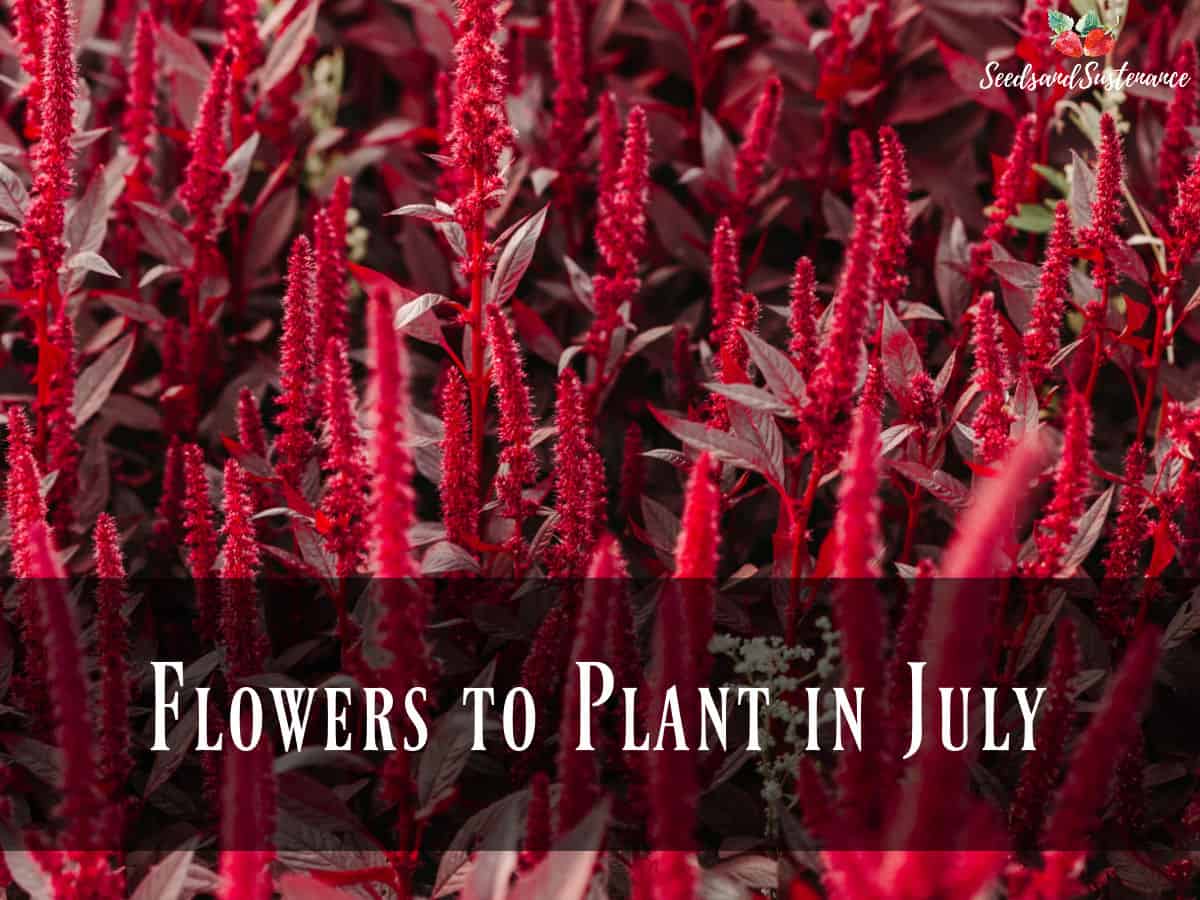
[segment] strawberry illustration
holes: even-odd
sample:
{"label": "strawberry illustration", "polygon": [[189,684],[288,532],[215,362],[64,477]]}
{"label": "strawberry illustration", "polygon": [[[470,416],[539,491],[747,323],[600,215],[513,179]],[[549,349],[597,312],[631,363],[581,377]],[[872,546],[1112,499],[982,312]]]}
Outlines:
{"label": "strawberry illustration", "polygon": [[1088,33],[1083,45],[1084,53],[1090,57],[1099,57],[1107,55],[1113,48],[1115,44],[1115,37],[1104,28],[1097,28]]}
{"label": "strawberry illustration", "polygon": [[1078,34],[1070,30],[1063,30],[1055,39],[1053,43],[1054,49],[1066,56],[1073,58],[1081,57],[1084,53],[1084,46]]}

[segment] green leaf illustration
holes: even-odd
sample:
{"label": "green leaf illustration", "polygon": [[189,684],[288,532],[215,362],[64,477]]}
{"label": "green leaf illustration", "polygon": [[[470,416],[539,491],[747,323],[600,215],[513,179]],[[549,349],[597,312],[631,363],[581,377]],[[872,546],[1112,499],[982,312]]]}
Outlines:
{"label": "green leaf illustration", "polygon": [[1048,18],[1049,26],[1055,35],[1057,35],[1073,27],[1075,23],[1072,17],[1058,10],[1052,9],[1048,11]]}
{"label": "green leaf illustration", "polygon": [[1079,21],[1075,26],[1075,30],[1082,35],[1085,36],[1093,30],[1103,27],[1097,13],[1093,10],[1089,10]]}

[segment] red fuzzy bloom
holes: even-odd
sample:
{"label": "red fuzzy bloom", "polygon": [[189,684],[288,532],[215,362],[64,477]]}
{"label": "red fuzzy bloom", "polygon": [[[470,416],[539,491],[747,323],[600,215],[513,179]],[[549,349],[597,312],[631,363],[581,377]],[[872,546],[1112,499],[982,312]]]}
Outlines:
{"label": "red fuzzy bloom", "polygon": [[[501,153],[512,144],[512,133],[505,108],[506,88],[503,57],[493,39],[498,25],[494,0],[456,0],[459,11],[455,49],[455,85],[450,142],[452,163],[463,182],[465,193],[459,196],[456,206],[456,218],[468,236],[481,232],[485,213],[499,203],[496,193],[502,186],[498,168]],[[468,255],[464,264],[473,265],[473,255]]]}
{"label": "red fuzzy bloom", "polygon": [[834,525],[835,556],[832,577],[839,579],[833,600],[833,612],[840,631],[844,673],[842,682],[849,688],[863,687],[865,731],[861,749],[853,749],[840,758],[836,777],[840,800],[839,826],[848,835],[865,835],[877,832],[882,802],[876,779],[880,762],[879,723],[884,682],[882,652],[885,630],[884,609],[871,581],[880,574],[879,484],[880,430],[879,409],[865,400],[859,405],[852,425]]}
{"label": "red fuzzy bloom", "polygon": [[[1100,118],[1100,144],[1096,170],[1096,188],[1091,210],[1091,223],[1085,228],[1080,229],[1079,242],[1103,252],[1119,239],[1115,231],[1120,221],[1122,208],[1121,193],[1124,169],[1123,152],[1115,120],[1108,113]],[[1102,263],[1099,267],[1107,272],[1107,263]],[[1106,274],[1100,277],[1111,277]]]}
{"label": "red fuzzy bloom", "polygon": [[716,223],[711,246],[711,310],[712,328],[709,339],[716,349],[723,344],[728,321],[734,314],[742,290],[737,236],[728,217],[723,217]]}
{"label": "red fuzzy bloom", "polygon": [[187,535],[185,543],[188,549],[188,562],[192,577],[198,580],[212,577],[217,555],[216,535],[213,526],[213,514],[208,479],[205,470],[203,451],[193,443],[183,447],[185,490],[184,507],[186,511],[185,524]]}
{"label": "red fuzzy bloom", "polygon": [[269,848],[269,836],[275,832],[276,786],[272,769],[273,755],[270,743],[264,742],[247,751],[231,747],[223,753],[221,808],[221,851],[219,857],[221,883],[218,895],[222,900],[269,900],[273,895],[273,881],[269,867],[274,855]]}
{"label": "red fuzzy bloom", "polygon": [[1036,560],[1026,567],[1029,574],[1037,578],[1057,577],[1063,559],[1077,530],[1078,520],[1084,511],[1090,480],[1091,453],[1090,449],[1091,427],[1091,413],[1085,396],[1076,392],[1068,399],[1065,423],[1062,456],[1055,471],[1053,494],[1046,511],[1035,528],[1035,541],[1038,551]]}
{"label": "red fuzzy bloom", "polygon": [[1097,831],[1100,810],[1105,802],[1119,762],[1139,727],[1140,712],[1151,687],[1160,652],[1160,636],[1158,630],[1151,627],[1130,646],[1119,668],[1110,680],[1099,708],[1077,744],[1067,769],[1069,774],[1056,799],[1054,811],[1043,830],[1041,847],[1048,850],[1081,850],[1087,848],[1090,836]]}
{"label": "red fuzzy bloom", "polygon": [[1194,158],[1186,179],[1179,185],[1169,217],[1172,235],[1172,239],[1168,244],[1172,272],[1176,271],[1189,264],[1200,249],[1200,155]]}
{"label": "red fuzzy bloom", "polygon": [[[584,700],[581,705],[580,678],[568,677],[563,699],[557,767],[561,790],[557,807],[556,833],[560,836],[570,831],[587,815],[598,797],[595,752],[587,748],[578,749],[585,721],[593,741],[600,741],[597,717]],[[620,590],[620,579],[627,577],[619,546],[611,536],[603,536],[597,544],[588,567],[582,602],[575,621],[575,634],[568,672],[578,672],[578,663],[603,661],[610,665],[614,662],[608,656],[607,638],[616,593]]]}
{"label": "red fuzzy bloom", "polygon": [[975,308],[975,324],[973,339],[976,361],[976,381],[982,400],[972,422],[979,463],[990,466],[1006,455],[1010,444],[1010,430],[1014,420],[1008,406],[1006,385],[1007,379],[1007,362],[1001,337],[1001,327],[993,295],[988,291],[979,300]]}
{"label": "red fuzzy bloom", "polygon": [[909,179],[904,149],[895,130],[885,126],[880,133],[881,154],[878,199],[877,247],[872,262],[872,293],[880,311],[885,304],[895,310],[908,289],[908,254],[911,242],[908,218]]}
{"label": "red fuzzy bloom", "polygon": [[789,321],[790,339],[788,347],[791,358],[803,378],[808,379],[816,363],[818,338],[817,331],[818,308],[815,290],[815,277],[812,262],[805,256],[797,260],[790,290]]}
{"label": "red fuzzy bloom", "polygon": [[845,427],[863,362],[863,339],[871,305],[870,275],[875,244],[875,201],[868,181],[873,167],[869,142],[861,132],[854,132],[851,144],[854,156],[853,179],[856,189],[853,230],[839,287],[833,301],[832,319],[821,349],[821,354],[808,387],[808,399],[804,419],[809,441],[820,454],[823,470],[838,456],[844,443]]}
{"label": "red fuzzy bloom", "polygon": [[1145,448],[1139,443],[1133,445],[1126,454],[1124,476],[1116,521],[1112,531],[1104,564],[1104,575],[1107,580],[1122,580],[1137,577],[1144,572],[1141,562],[1141,549],[1149,533],[1149,520],[1146,509],[1147,495],[1143,482],[1145,477],[1147,461]]}
{"label": "red fuzzy bloom", "polygon": [[316,300],[314,347],[325,347],[330,339],[345,339],[348,334],[348,308],[346,227],[351,198],[351,185],[348,178],[342,177],[337,180],[326,207],[318,213],[314,223],[314,251]]}
{"label": "red fuzzy bloom", "polygon": [[1035,840],[1041,829],[1051,794],[1058,781],[1066,746],[1070,736],[1075,705],[1072,684],[1079,671],[1079,655],[1074,624],[1066,616],[1060,620],[1051,664],[1046,683],[1046,693],[1037,722],[1035,749],[1024,761],[1010,812],[1010,829],[1019,847],[1026,848]]}
{"label": "red fuzzy bloom", "polygon": [[640,287],[637,271],[646,243],[646,209],[649,179],[648,157],[649,141],[644,111],[636,106],[631,112],[619,170],[608,182],[597,204],[601,212],[596,224],[596,240],[607,272],[596,275],[593,283],[595,315],[587,337],[586,347],[603,367],[607,366],[612,334],[621,322],[625,305],[633,300]]}
{"label": "red fuzzy bloom", "polygon": [[749,205],[759,184],[778,126],[782,101],[782,84],[778,77],[772,76],[765,84],[750,120],[745,136],[734,161],[734,178],[737,203],[742,210]]}
{"label": "red fuzzy bloom", "polygon": [[243,386],[239,393],[236,413],[238,441],[247,451],[264,459],[267,455],[267,439],[258,402],[254,393],[248,386]]}
{"label": "red fuzzy bloom", "polygon": [[20,55],[21,66],[29,79],[24,90],[26,100],[25,131],[27,138],[36,138],[40,130],[40,120],[39,116],[44,88],[42,81],[43,51],[43,39],[46,27],[46,12],[42,0],[14,0],[12,7],[12,21]]}
{"label": "red fuzzy bloom", "polygon": [[550,7],[553,74],[555,82],[553,97],[553,118],[550,131],[550,145],[556,149],[555,165],[564,184],[572,184],[580,150],[586,131],[588,93],[585,69],[582,17],[585,9],[579,0],[553,0]]}
{"label": "red fuzzy bloom", "polygon": [[331,341],[326,346],[322,375],[324,438],[325,453],[323,467],[328,476],[319,509],[326,523],[325,544],[336,559],[338,576],[345,579],[360,572],[367,559],[368,529],[367,491],[369,476],[365,464],[363,441],[358,421],[354,389],[351,380],[347,347],[339,341]]}
{"label": "red fuzzy bloom", "polygon": [[217,635],[218,611],[212,583],[217,557],[217,539],[213,521],[213,512],[203,452],[197,445],[189,444],[183,447],[183,475],[185,487],[184,508],[185,547],[189,572],[195,583],[198,619],[197,629],[202,638],[212,641]]}
{"label": "red fuzzy bloom", "polygon": [[719,521],[721,513],[721,495],[716,480],[716,466],[707,454],[701,454],[693,464],[685,496],[684,510],[675,550],[675,578],[712,582],[716,578],[719,561]]}
{"label": "red fuzzy bloom", "polygon": [[444,427],[442,443],[442,475],[439,487],[443,520],[449,541],[470,549],[477,539],[478,523],[480,513],[478,468],[471,444],[471,428],[468,386],[458,368],[450,368],[441,396],[440,412]]}
{"label": "red fuzzy bloom", "polygon": [[58,546],[65,546],[69,540],[71,527],[74,523],[74,505],[78,495],[81,452],[76,433],[77,426],[75,410],[76,353],[72,320],[65,304],[58,308],[57,320],[49,333],[50,343],[60,356],[60,361],[50,379],[48,406],[46,413],[48,436],[46,451],[46,469],[58,473],[47,497],[50,523]]}
{"label": "red fuzzy bloom", "polygon": [[[132,766],[128,712],[130,698],[128,620],[124,608],[126,602],[125,581],[126,574],[119,546],[115,520],[105,512],[97,518],[94,536],[97,576],[100,580],[96,601],[96,651],[100,673],[100,723],[98,784],[103,795],[110,798],[119,797]],[[119,847],[123,827],[120,803],[113,803],[107,815],[108,834],[102,846]]]}
{"label": "red fuzzy bloom", "polygon": [[[753,294],[743,293],[726,325],[724,336],[715,361],[716,374],[721,384],[743,384],[749,382],[749,350],[741,331],[756,332],[759,313],[759,302]],[[728,429],[730,425],[726,397],[714,393],[710,398],[708,410],[708,421],[711,426],[723,430]]]}
{"label": "red fuzzy bloom", "polygon": [[568,368],[563,372],[558,381],[555,427],[557,438],[555,449],[555,532],[559,540],[550,553],[550,569],[552,577],[582,577],[585,573],[601,529],[606,491],[603,461],[593,445],[590,435],[591,425],[585,413],[582,387],[576,373]]}
{"label": "red fuzzy bloom", "polygon": [[507,318],[498,306],[492,305],[486,309],[487,339],[493,354],[492,379],[498,400],[499,414],[499,435],[503,445],[500,454],[500,471],[494,481],[502,515],[521,521],[531,510],[532,503],[523,499],[523,490],[537,481],[537,459],[531,447],[533,427],[529,391],[520,350]]}
{"label": "red fuzzy bloom", "polygon": [[1029,325],[1024,335],[1024,368],[1035,388],[1040,387],[1048,374],[1048,364],[1060,347],[1060,332],[1064,315],[1071,268],[1071,254],[1073,238],[1069,211],[1066,202],[1060,202],[1055,213],[1055,219],[1041,271],[1038,291],[1033,302]]}
{"label": "red fuzzy bloom", "polygon": [[74,116],[78,71],[75,63],[74,28],[70,3],[65,0],[49,0],[40,6],[45,27],[40,37],[42,57],[38,77],[37,119],[41,136],[32,151],[33,185],[32,196],[18,241],[14,280],[21,283],[27,276],[32,279],[28,284],[18,283],[20,287],[42,286],[43,290],[53,290],[63,263],[65,248],[63,237],[66,202],[73,192]]}
{"label": "red fuzzy bloom", "polygon": [[182,444],[174,436],[168,445],[165,453],[160,498],[156,508],[153,529],[155,544],[173,553],[182,541],[183,533],[184,477]]}
{"label": "red fuzzy bloom", "polygon": [[1189,129],[1196,124],[1200,73],[1198,66],[1196,45],[1191,41],[1187,41],[1181,46],[1172,70],[1189,75],[1188,82],[1177,87],[1167,117],[1158,156],[1158,189],[1164,200],[1165,209],[1169,211],[1176,188],[1186,177],[1188,169],[1187,157],[1193,143]]}
{"label": "red fuzzy bloom", "polygon": [[1037,138],[1036,117],[1031,113],[1019,121],[1003,173],[997,182],[993,202],[988,213],[989,224],[985,231],[985,239],[1000,243],[1013,233],[1007,221],[1017,214],[1020,204],[1024,198],[1029,175],[1036,158]]}
{"label": "red fuzzy bloom", "polygon": [[848,579],[870,579],[880,576],[879,558],[881,551],[878,493],[880,448],[879,443],[880,422],[878,410],[869,402],[859,406],[852,426],[834,524],[836,552],[833,577]]}
{"label": "red fuzzy bloom", "polygon": [[224,475],[225,522],[222,531],[224,539],[221,570],[222,586],[221,631],[226,654],[226,666],[231,677],[236,681],[260,671],[266,651],[265,636],[261,631],[253,583],[261,566],[261,555],[253,519],[253,507],[247,475],[235,459],[226,460]]}
{"label": "red fuzzy bloom", "polygon": [[157,34],[155,22],[151,11],[143,10],[138,17],[134,34],[133,61],[129,76],[122,125],[122,138],[135,163],[126,180],[126,190],[130,192],[133,199],[148,199],[151,195],[149,185],[154,173],[150,159],[156,119],[157,66],[156,62]]}
{"label": "red fuzzy bloom", "polygon": [[66,576],[46,526],[35,522],[30,532],[31,578],[37,579],[38,639],[46,661],[49,706],[54,722],[54,733],[60,756],[62,800],[57,811],[63,825],[62,842],[64,846],[83,850],[95,847],[98,837],[95,827],[99,804],[96,779],[96,763],[87,684],[83,668],[84,655],[78,623],[67,591]]}
{"label": "red fuzzy bloom", "polygon": [[646,234],[646,208],[649,186],[649,138],[645,111],[638,105],[630,111],[620,165],[606,195],[599,201],[605,215],[597,228],[597,241],[604,263],[615,277],[634,279],[645,248]]}
{"label": "red fuzzy bloom", "polygon": [[414,521],[414,502],[412,488],[413,463],[407,446],[409,407],[407,379],[408,369],[405,348],[393,325],[391,303],[385,295],[377,294],[370,300],[368,325],[376,403],[373,411],[371,436],[368,448],[368,462],[374,473],[371,492],[373,558],[373,574],[380,579],[405,579],[417,574],[407,535]]}
{"label": "red fuzzy bloom", "polygon": [[47,513],[46,503],[41,493],[41,472],[34,454],[28,421],[22,409],[13,405],[7,410],[8,434],[6,496],[6,507],[9,520],[12,574],[19,578],[32,578],[32,529],[36,524],[45,522]]}
{"label": "red fuzzy bloom", "polygon": [[[227,153],[226,132],[230,93],[230,57],[228,51],[222,51],[216,58],[189,140],[189,158],[179,196],[190,218],[186,233],[195,244],[210,244],[216,240],[222,225],[220,214],[222,200],[230,177],[223,167]],[[202,265],[198,259],[194,265]]]}
{"label": "red fuzzy bloom", "polygon": [[598,120],[597,175],[597,243],[602,249],[604,242],[601,236],[614,215],[610,206],[617,194],[618,176],[622,159],[621,125],[615,99],[611,92],[605,92],[599,96],[597,115]]}
{"label": "red fuzzy bloom", "polygon": [[275,444],[276,469],[281,479],[293,487],[299,488],[306,467],[312,455],[314,442],[308,426],[312,405],[311,391],[315,372],[312,352],[314,332],[314,297],[315,291],[313,257],[308,239],[301,234],[293,243],[288,265],[287,286],[283,301],[284,318],[280,349],[280,372],[281,394],[278,400],[281,410],[276,420],[281,432]]}

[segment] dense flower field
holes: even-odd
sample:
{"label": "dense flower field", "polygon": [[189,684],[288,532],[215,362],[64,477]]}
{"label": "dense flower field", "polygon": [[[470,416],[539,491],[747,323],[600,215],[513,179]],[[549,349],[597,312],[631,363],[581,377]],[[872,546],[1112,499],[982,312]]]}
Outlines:
{"label": "dense flower field", "polygon": [[[5,608],[0,627],[0,875],[13,896],[76,898],[617,897],[1013,898],[1195,896],[1198,612],[1189,581],[1200,575],[1200,165],[1195,3],[1026,0],[341,0],[337,1],[11,0],[5,33],[0,138],[0,405],[3,411]],[[194,751],[197,683],[219,700],[241,686],[426,687],[433,737],[419,752]],[[621,755],[617,715],[595,714],[598,753],[573,750],[581,702],[566,676],[575,660],[604,660],[640,698],[631,718],[659,723],[680,687],[682,721],[695,727],[700,684],[767,685],[774,691],[759,755],[738,749]],[[904,663],[919,658],[931,685],[1046,685],[1034,752],[952,752],[933,743],[909,761]],[[541,712],[530,752],[475,754],[454,698],[470,684],[528,688]],[[802,686],[864,686],[863,750],[807,753]],[[152,752],[150,659],[186,659],[191,686],[169,751]],[[1046,77],[1088,65],[1155,76],[1102,82]]]}

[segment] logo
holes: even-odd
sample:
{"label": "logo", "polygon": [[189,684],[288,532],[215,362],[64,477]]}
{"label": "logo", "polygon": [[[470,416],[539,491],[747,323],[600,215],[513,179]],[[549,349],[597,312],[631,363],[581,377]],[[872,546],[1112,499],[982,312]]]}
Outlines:
{"label": "logo", "polygon": [[1107,55],[1113,48],[1116,42],[1115,29],[1104,25],[1094,10],[1089,10],[1077,23],[1071,16],[1056,10],[1048,10],[1049,26],[1054,36],[1052,46],[1059,52],[1068,57],[1077,58],[1085,55],[1089,57],[1101,57]]}

